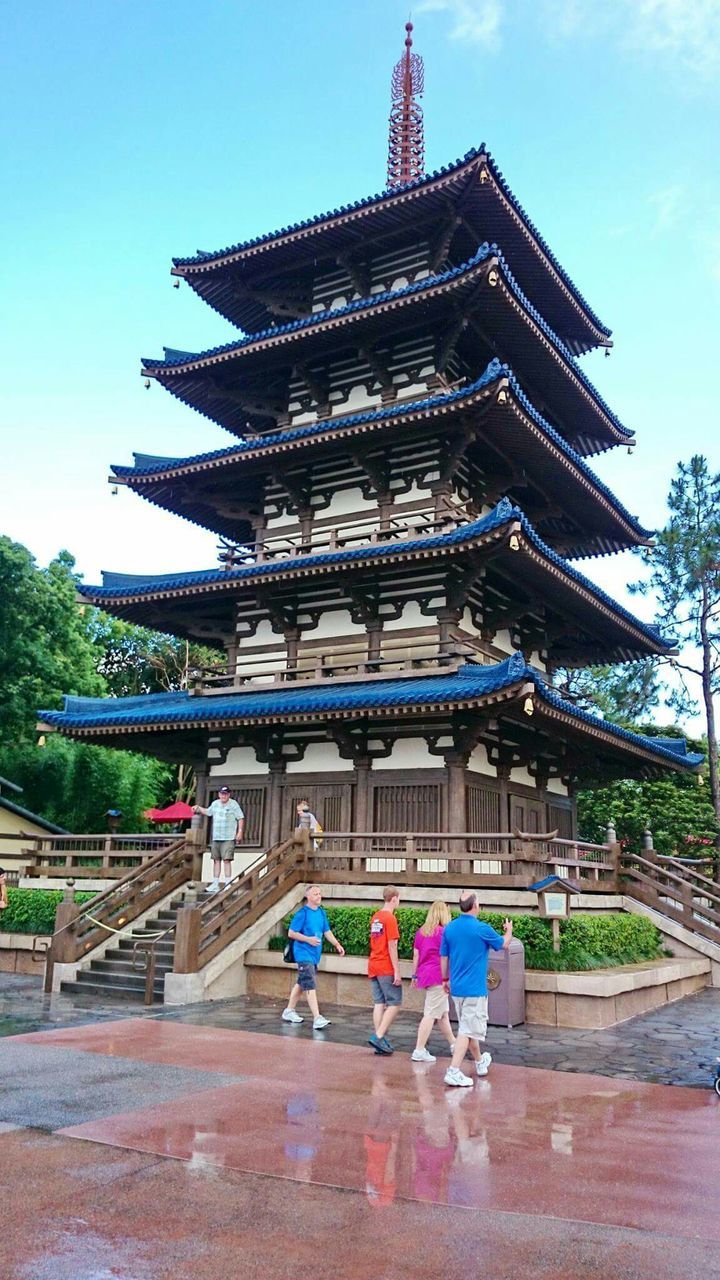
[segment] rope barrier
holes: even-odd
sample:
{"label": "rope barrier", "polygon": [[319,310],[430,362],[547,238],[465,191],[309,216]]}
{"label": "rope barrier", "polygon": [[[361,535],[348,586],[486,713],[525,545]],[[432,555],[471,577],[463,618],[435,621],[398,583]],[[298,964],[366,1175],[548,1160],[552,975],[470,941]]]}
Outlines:
{"label": "rope barrier", "polygon": [[[111,933],[120,935],[127,931],[122,929],[116,929],[110,926],[90,915],[86,914],[83,918],[98,926],[103,928]],[[161,937],[167,930],[147,935],[145,940],[155,939]]]}

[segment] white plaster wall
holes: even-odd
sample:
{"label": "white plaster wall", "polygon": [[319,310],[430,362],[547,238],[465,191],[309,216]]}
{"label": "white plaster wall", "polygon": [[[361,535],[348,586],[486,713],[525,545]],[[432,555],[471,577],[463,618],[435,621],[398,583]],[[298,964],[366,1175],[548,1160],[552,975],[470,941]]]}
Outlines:
{"label": "white plaster wall", "polygon": [[510,782],[523,785],[534,788],[536,787],[536,779],[529,773],[528,768],[524,767],[516,767],[511,770],[510,777]]}
{"label": "white plaster wall", "polygon": [[495,778],[497,776],[495,767],[488,761],[487,750],[484,744],[480,744],[475,747],[470,756],[467,767],[469,771]]}
{"label": "white plaster wall", "polygon": [[346,401],[342,404],[341,409],[342,415],[368,407],[379,407],[381,397],[379,391],[369,394],[363,384],[357,384],[351,389]]}
{"label": "white plaster wall", "polygon": [[557,795],[567,797],[569,793],[567,786],[558,778],[550,778],[546,788],[548,792]]}
{"label": "white plaster wall", "polygon": [[248,746],[238,746],[231,749],[224,764],[213,765],[210,771],[211,778],[231,775],[268,775],[268,765],[257,760],[254,749]]}
{"label": "white plaster wall", "polygon": [[404,605],[402,613],[399,618],[385,620],[383,630],[386,633],[399,630],[407,629],[424,628],[432,624],[432,619],[422,614],[419,604],[415,601],[409,601]]}
{"label": "white plaster wall", "polygon": [[420,738],[412,738],[410,739],[401,739],[395,742],[390,756],[379,763],[378,767],[382,769],[407,769],[430,768],[436,769],[444,767],[442,759],[431,754],[424,739]]}
{"label": "white plaster wall", "polygon": [[493,645],[505,653],[509,655],[515,652],[512,644],[509,630],[504,629],[497,632],[492,641]]}
{"label": "white plaster wall", "polygon": [[308,744],[303,760],[288,760],[286,767],[287,774],[304,774],[314,772],[340,771],[347,772],[353,772],[352,761],[341,757],[338,746],[333,742]]}
{"label": "white plaster wall", "polygon": [[377,509],[377,499],[365,498],[360,487],[350,489],[340,490],[333,494],[329,506],[322,510],[322,518],[333,517],[349,514],[355,514],[361,511]]}
{"label": "white plaster wall", "polygon": [[529,663],[537,668],[541,671],[546,671],[546,664],[541,657],[538,651],[534,650],[530,656]]}
{"label": "white plaster wall", "polygon": [[467,608],[463,612],[463,614],[459,624],[459,628],[471,635],[482,638],[480,628],[473,620],[471,609]]}
{"label": "white plaster wall", "polygon": [[333,639],[338,636],[349,635],[366,635],[364,625],[352,621],[349,610],[328,610],[321,615],[315,628],[304,630],[302,637],[304,641],[310,640],[315,641],[325,639]]}

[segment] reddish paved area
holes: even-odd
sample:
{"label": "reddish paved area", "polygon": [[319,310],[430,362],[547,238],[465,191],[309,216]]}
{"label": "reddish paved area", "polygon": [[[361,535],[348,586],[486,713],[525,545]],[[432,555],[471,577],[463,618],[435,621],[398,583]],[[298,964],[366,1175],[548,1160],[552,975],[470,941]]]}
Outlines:
{"label": "reddish paved area", "polygon": [[[26,1211],[14,1212],[0,1234],[3,1280],[149,1280],[295,1276],[364,1278],[492,1276],[566,1278],[720,1276],[720,1106],[713,1092],[497,1064],[472,1089],[450,1091],[441,1083],[445,1063],[414,1065],[402,1052],[384,1060],[359,1047],[143,1018],[126,1019],[6,1038],[9,1058],[25,1055],[39,1073],[54,1054],[59,1091],[76,1086],[75,1115],[86,1101],[91,1119],[52,1130],[0,1127],[0,1181],[5,1208],[21,1192]],[[103,1074],[125,1069],[138,1074],[133,1104],[117,1107]],[[163,1078],[169,1095],[154,1097],[153,1080]]]}

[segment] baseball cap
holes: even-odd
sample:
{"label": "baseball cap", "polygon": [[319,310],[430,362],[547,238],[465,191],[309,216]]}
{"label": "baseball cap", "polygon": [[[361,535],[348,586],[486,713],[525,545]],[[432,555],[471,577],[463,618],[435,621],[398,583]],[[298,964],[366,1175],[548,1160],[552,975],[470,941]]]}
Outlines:
{"label": "baseball cap", "polygon": [[219,788],[219,794],[228,794],[231,792],[230,791],[229,787],[224,785]]}

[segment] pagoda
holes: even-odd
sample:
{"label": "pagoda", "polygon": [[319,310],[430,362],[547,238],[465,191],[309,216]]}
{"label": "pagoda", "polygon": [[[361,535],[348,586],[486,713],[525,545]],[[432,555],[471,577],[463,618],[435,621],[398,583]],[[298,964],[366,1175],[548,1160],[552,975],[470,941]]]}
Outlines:
{"label": "pagoda", "polygon": [[237,330],[225,345],[198,353],[165,348],[163,358],[144,359],[142,374],[235,437],[226,448],[179,459],[136,454],[133,466],[114,466],[112,482],[220,537],[219,567],[154,577],[104,573],[102,585],[80,587],[82,600],[130,621],[224,649],[226,666],[201,676],[192,690],[110,700],[66,697],[64,710],[41,712],[43,725],[69,736],[193,764],[201,803],[224,782],[246,809],[248,845],[269,848],[290,831],[298,799],[306,797],[326,830],[338,832],[576,832],[574,788],[588,778],[641,777],[693,767],[682,743],[646,738],[581,711],[553,688],[554,669],[630,661],[668,651],[668,642],[597,587],[573,562],[648,544],[649,534],[595,475],[587,458],[632,443],[633,434],[605,402],[577,362],[584,352],[611,345],[609,334],[526,214],[484,145],[432,174],[424,174],[420,60],[411,51],[411,26],[394,78],[388,185],[382,193],[231,247],[174,260],[173,273]]}

